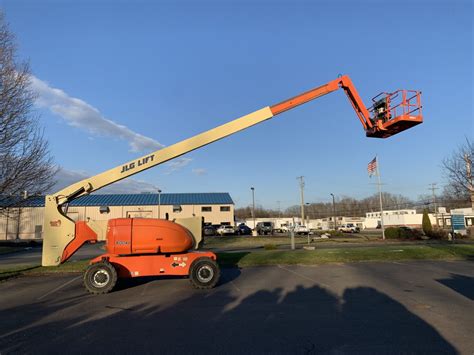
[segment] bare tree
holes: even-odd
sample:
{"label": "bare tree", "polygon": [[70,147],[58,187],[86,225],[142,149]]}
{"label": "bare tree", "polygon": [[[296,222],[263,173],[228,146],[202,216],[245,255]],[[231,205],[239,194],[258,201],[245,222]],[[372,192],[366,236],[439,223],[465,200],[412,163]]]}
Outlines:
{"label": "bare tree", "polygon": [[24,62],[20,63],[16,59],[16,47],[14,37],[10,31],[2,13],[0,11],[0,213],[26,191],[31,195],[44,193],[54,185],[54,176],[57,172],[50,155],[47,142],[43,136],[43,132],[38,123],[38,119],[33,110],[35,95],[30,88],[30,72],[28,64]]}
{"label": "bare tree", "polygon": [[443,160],[442,165],[445,176],[449,182],[445,189],[445,193],[460,199],[470,200],[472,208],[474,209],[474,191],[472,173],[472,164],[474,156],[474,144],[466,137],[466,142],[462,145],[448,157]]}

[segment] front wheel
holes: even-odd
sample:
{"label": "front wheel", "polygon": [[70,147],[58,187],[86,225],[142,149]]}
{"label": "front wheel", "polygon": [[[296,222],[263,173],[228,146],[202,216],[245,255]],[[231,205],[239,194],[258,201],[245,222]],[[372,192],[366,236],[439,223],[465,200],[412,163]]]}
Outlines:
{"label": "front wheel", "polygon": [[194,288],[201,289],[210,289],[214,287],[219,280],[220,275],[220,271],[219,267],[215,261],[210,258],[204,257],[198,259],[194,261],[190,268],[189,277],[190,281]]}
{"label": "front wheel", "polygon": [[86,270],[84,274],[84,285],[88,292],[95,294],[104,294],[110,292],[115,286],[117,282],[117,273],[113,265],[106,261],[103,261],[92,264]]}

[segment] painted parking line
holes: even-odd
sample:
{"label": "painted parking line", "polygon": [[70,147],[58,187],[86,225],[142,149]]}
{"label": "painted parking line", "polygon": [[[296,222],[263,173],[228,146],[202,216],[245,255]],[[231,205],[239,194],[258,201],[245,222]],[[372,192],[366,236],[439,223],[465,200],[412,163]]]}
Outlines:
{"label": "painted parking line", "polygon": [[40,300],[55,292],[56,292],[72,283],[77,280],[83,277],[81,276],[83,275],[79,276],[78,276],[71,280],[70,280],[67,282],[42,295],[41,297],[37,298],[37,300]]}
{"label": "painted parking line", "polygon": [[321,285],[327,288],[330,288],[330,286],[314,279],[312,278],[295,271],[291,270],[286,268],[281,265],[278,265],[278,268],[294,274],[302,278],[313,282],[319,285]]}

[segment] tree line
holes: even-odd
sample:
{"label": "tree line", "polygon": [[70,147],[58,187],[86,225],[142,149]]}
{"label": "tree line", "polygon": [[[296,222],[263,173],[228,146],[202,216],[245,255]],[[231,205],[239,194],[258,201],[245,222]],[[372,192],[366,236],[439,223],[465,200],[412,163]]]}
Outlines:
{"label": "tree line", "polygon": [[[335,200],[335,204],[328,202],[313,203],[305,205],[305,217],[313,219],[332,217],[335,212],[337,216],[356,217],[365,217],[366,213],[380,211],[379,197],[378,193],[362,199],[360,199],[344,196]],[[386,192],[382,193],[383,205],[384,210],[414,209],[421,213],[426,209],[431,212],[434,212],[435,201],[438,207],[446,207],[448,211],[453,208],[470,207],[470,199],[468,195],[460,196],[455,194],[451,194],[446,188],[443,193],[433,199],[433,195],[421,195],[416,201],[399,194],[394,194]],[[271,209],[267,209],[261,206],[256,206],[255,211],[255,218],[301,217],[301,209],[300,205],[294,205],[289,207],[282,211]],[[252,218],[252,207],[248,206],[235,209],[235,217],[241,219]]]}

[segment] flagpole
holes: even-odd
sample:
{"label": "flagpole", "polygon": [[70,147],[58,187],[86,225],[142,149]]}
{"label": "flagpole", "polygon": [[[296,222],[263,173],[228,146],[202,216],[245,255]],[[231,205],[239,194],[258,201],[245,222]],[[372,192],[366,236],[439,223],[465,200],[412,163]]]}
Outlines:
{"label": "flagpole", "polygon": [[376,156],[376,168],[378,180],[378,189],[379,193],[380,209],[381,221],[382,237],[384,241],[385,239],[385,231],[384,224],[383,209],[382,196],[381,179],[379,169],[379,165],[378,156]]}

